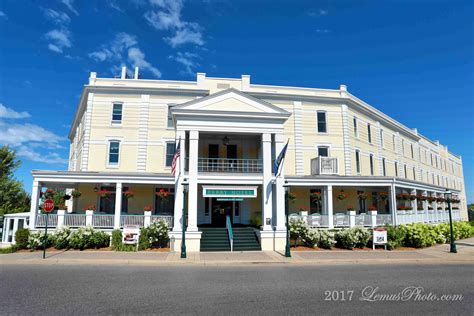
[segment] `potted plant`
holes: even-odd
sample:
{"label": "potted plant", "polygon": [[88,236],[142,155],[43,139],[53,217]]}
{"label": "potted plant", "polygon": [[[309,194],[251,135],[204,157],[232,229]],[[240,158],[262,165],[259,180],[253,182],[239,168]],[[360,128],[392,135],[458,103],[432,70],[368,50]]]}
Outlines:
{"label": "potted plant", "polygon": [[358,194],[358,198],[361,200],[366,200],[367,198],[367,194],[363,191],[359,191]]}
{"label": "potted plant", "polygon": [[66,194],[63,196],[63,198],[65,201],[70,200],[71,196],[72,195]]}
{"label": "potted plant", "polygon": [[415,195],[409,195],[409,199],[412,201],[418,198],[417,197],[416,195]]}
{"label": "potted plant", "polygon": [[294,202],[296,199],[296,195],[294,193],[288,192],[288,199],[290,202]]}
{"label": "potted plant", "polygon": [[123,194],[124,198],[129,199],[134,197],[134,192],[130,190],[127,190],[123,192]]}
{"label": "potted plant", "polygon": [[86,206],[82,209],[85,211],[94,211],[96,210],[96,206],[95,204],[91,204]]}
{"label": "potted plant", "polygon": [[71,195],[72,197],[77,199],[78,198],[83,194],[78,190],[73,190],[71,193]]}
{"label": "potted plant", "polygon": [[381,192],[379,193],[379,197],[382,201],[386,201],[388,198],[388,193],[386,192]]}
{"label": "potted plant", "polygon": [[308,212],[308,207],[307,207],[303,205],[299,206],[299,211],[302,212]]}
{"label": "potted plant", "polygon": [[312,202],[321,201],[322,197],[321,192],[314,192],[310,194],[310,198]]}
{"label": "potted plant", "polygon": [[342,201],[343,200],[347,198],[347,194],[343,191],[345,190],[340,190],[340,191],[337,196],[337,199]]}
{"label": "potted plant", "polygon": [[148,205],[144,207],[143,210],[144,212],[148,212],[152,211],[152,206],[150,205]]}
{"label": "potted plant", "polygon": [[377,211],[377,209],[376,205],[372,204],[368,206],[368,210],[371,211]]}
{"label": "potted plant", "polygon": [[436,198],[432,196],[428,196],[427,198],[428,202],[432,203],[433,202],[437,199]]}
{"label": "potted plant", "polygon": [[420,201],[426,201],[427,199],[427,197],[419,194],[419,195],[416,196],[417,200]]}
{"label": "potted plant", "polygon": [[47,189],[44,193],[43,195],[45,199],[53,199],[54,197],[54,195],[55,191],[51,189]]}
{"label": "potted plant", "polygon": [[442,197],[438,197],[437,196],[436,201],[440,203],[445,202],[445,199]]}
{"label": "potted plant", "polygon": [[167,200],[168,198],[169,193],[167,189],[161,188],[160,188],[158,192],[155,193],[156,196],[161,200]]}
{"label": "potted plant", "polygon": [[109,191],[105,189],[101,190],[100,189],[97,193],[100,197],[108,199],[111,197],[112,192]]}
{"label": "potted plant", "polygon": [[353,211],[356,209],[351,205],[350,204],[347,208],[347,211]]}

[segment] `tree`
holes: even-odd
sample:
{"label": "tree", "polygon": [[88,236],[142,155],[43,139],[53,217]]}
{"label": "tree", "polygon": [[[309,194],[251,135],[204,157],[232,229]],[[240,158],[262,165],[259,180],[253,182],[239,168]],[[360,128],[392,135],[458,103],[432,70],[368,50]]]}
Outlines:
{"label": "tree", "polygon": [[0,149],[0,215],[11,213],[28,212],[30,203],[30,196],[23,188],[22,183],[14,178],[14,172],[21,165],[21,161],[17,159],[15,151],[6,146],[2,146]]}

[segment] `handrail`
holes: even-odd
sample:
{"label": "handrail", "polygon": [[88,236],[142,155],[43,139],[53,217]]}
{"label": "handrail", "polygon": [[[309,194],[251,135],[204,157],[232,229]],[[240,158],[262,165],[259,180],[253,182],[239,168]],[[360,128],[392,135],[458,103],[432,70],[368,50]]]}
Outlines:
{"label": "handrail", "polygon": [[233,252],[233,231],[231,223],[230,217],[228,214],[226,217],[226,230],[227,228],[230,244],[231,252]]}

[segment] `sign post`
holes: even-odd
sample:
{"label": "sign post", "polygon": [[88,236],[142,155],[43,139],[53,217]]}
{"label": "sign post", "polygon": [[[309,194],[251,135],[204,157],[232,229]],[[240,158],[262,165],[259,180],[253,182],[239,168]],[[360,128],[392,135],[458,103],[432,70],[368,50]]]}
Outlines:
{"label": "sign post", "polygon": [[45,233],[43,240],[43,259],[45,259],[46,250],[47,242],[47,233],[49,218],[49,213],[51,213],[53,211],[54,207],[54,201],[50,199],[48,199],[44,201],[43,206],[43,210],[46,214]]}
{"label": "sign post", "polygon": [[386,251],[387,247],[387,230],[384,228],[380,227],[373,229],[373,250],[375,250],[375,246],[378,245],[383,245]]}

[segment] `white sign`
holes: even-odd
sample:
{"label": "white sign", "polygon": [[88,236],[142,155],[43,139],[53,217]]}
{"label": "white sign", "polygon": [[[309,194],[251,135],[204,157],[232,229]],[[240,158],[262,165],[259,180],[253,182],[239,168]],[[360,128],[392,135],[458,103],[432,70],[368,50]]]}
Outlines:
{"label": "white sign", "polygon": [[124,225],[122,236],[122,240],[123,244],[138,244],[140,232],[140,226],[138,225]]}
{"label": "white sign", "polygon": [[386,229],[382,228],[377,228],[373,230],[373,249],[375,249],[375,245],[384,245],[386,248],[387,240],[387,233]]}

